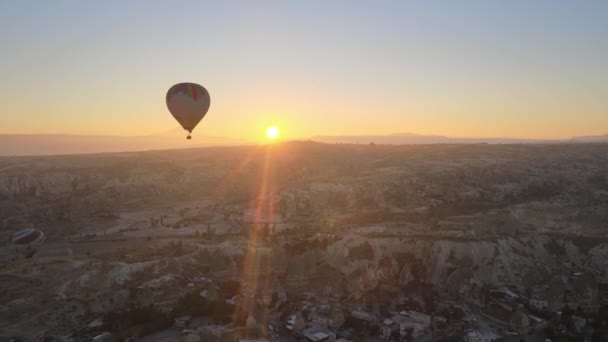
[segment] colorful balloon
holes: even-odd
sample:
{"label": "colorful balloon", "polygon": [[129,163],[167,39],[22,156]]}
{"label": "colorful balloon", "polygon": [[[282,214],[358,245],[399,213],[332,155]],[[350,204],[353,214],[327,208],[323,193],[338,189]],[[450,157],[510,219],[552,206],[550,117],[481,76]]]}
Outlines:
{"label": "colorful balloon", "polygon": [[14,244],[16,252],[21,254],[27,258],[31,258],[37,251],[39,246],[44,242],[46,238],[45,234],[41,231],[37,229],[32,228],[28,228],[17,232],[13,235],[12,243]]}
{"label": "colorful balloon", "polygon": [[[193,83],[180,83],[171,87],[167,93],[166,98],[167,107],[171,113],[184,129],[190,133],[204,117],[209,109],[210,103],[210,97],[208,91],[200,85]],[[189,133],[187,139],[192,139]]]}
{"label": "colorful balloon", "polygon": [[29,228],[16,232],[13,236],[12,243],[18,245],[26,245],[39,242],[45,238],[44,233],[37,229]]}

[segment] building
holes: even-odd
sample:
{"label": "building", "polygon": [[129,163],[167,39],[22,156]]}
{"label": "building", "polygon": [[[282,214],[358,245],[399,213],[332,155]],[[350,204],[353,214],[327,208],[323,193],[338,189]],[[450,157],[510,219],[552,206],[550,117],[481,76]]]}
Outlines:
{"label": "building", "polygon": [[534,330],[539,331],[545,328],[548,324],[548,322],[539,317],[535,316],[536,315],[529,314],[528,316],[530,324],[530,328]]}
{"label": "building", "polygon": [[188,328],[192,319],[192,316],[183,316],[175,319],[174,324],[175,327],[180,329],[184,329]]}
{"label": "building", "polygon": [[507,288],[508,289],[506,289],[502,291],[502,296],[503,294],[502,300],[508,303],[513,303],[519,300],[520,296],[512,290]]}
{"label": "building", "polygon": [[279,289],[277,291],[277,297],[279,302],[284,302],[288,300],[287,294],[283,289],[279,287]]}
{"label": "building", "polygon": [[249,315],[246,320],[246,327],[249,329],[257,329],[257,320],[251,315]]}
{"label": "building", "polygon": [[330,327],[335,330],[339,329],[343,326],[345,322],[345,318],[343,313],[341,309],[337,306],[335,306],[331,314]]}
{"label": "building", "polygon": [[406,321],[399,324],[399,333],[401,337],[406,337],[410,335],[411,335],[412,338],[417,338],[422,336],[426,334],[426,327],[423,325],[419,323],[412,321]]}
{"label": "building", "polygon": [[602,304],[608,304],[608,282],[604,280],[603,282],[598,285],[598,295]]}
{"label": "building", "polygon": [[305,340],[312,342],[333,342],[336,340],[336,336],[334,332],[326,328],[322,327],[312,327],[303,331],[303,336]]}
{"label": "building", "polygon": [[396,334],[401,335],[400,327],[401,323],[405,323],[407,320],[407,318],[401,315],[396,315],[391,318],[385,319],[382,323],[380,327],[380,337],[387,340],[392,340]]}
{"label": "building", "polygon": [[537,310],[543,310],[547,308],[548,307],[548,303],[547,300],[539,298],[532,298],[529,303],[531,307]]}
{"label": "building", "polygon": [[586,303],[579,305],[579,306],[584,313],[590,315],[598,314],[600,310],[600,304],[596,302],[592,302],[590,303]]}
{"label": "building", "polygon": [[466,333],[464,340],[466,342],[492,342],[497,341],[502,338],[501,337],[493,333],[482,332],[478,331],[470,331]]}
{"label": "building", "polygon": [[448,323],[448,319],[442,316],[433,316],[432,321],[432,327],[436,329],[441,329],[446,327]]}
{"label": "building", "polygon": [[302,332],[305,328],[305,321],[301,312],[299,311],[294,315],[290,316],[288,320],[287,319],[286,329],[293,332]]}
{"label": "building", "polygon": [[401,311],[399,314],[402,316],[409,318],[409,320],[416,322],[426,327],[430,327],[431,323],[431,316],[426,314],[414,311]]}
{"label": "building", "polygon": [[387,340],[391,340],[394,333],[399,330],[399,324],[392,319],[385,319],[382,324],[380,328],[380,337]]}
{"label": "building", "polygon": [[191,332],[193,333],[188,333],[182,337],[181,341],[184,342],[201,342],[201,336],[197,333],[199,332]]}
{"label": "building", "polygon": [[414,311],[403,311],[398,315],[403,317],[399,319],[399,329],[401,337],[405,337],[410,335],[414,338],[417,338],[427,333],[431,326],[431,316],[421,313]]}
{"label": "building", "polygon": [[364,311],[358,310],[353,310],[350,315],[354,318],[364,321],[368,323],[373,323],[376,321],[376,317],[372,314]]}
{"label": "building", "polygon": [[315,310],[311,312],[310,311],[309,318],[312,324],[320,326],[327,327],[331,324],[332,320],[330,314],[320,310]]}
{"label": "building", "polygon": [[530,320],[522,304],[518,304],[515,309],[512,315],[510,322],[510,326],[513,330],[519,334],[527,334],[530,324]]}
{"label": "building", "polygon": [[[318,326],[329,327],[333,323],[332,311],[330,305],[326,304],[320,305],[308,305],[308,317],[313,325]],[[342,326],[343,323],[344,322],[335,322]]]}
{"label": "building", "polygon": [[218,296],[218,290],[216,285],[212,283],[211,283],[208,288],[209,289],[204,290],[199,293],[201,297],[205,299],[209,302],[212,302],[216,300]]}
{"label": "building", "polygon": [[94,337],[93,337],[92,341],[95,342],[109,342],[114,341],[114,337],[112,333],[108,332],[105,332],[101,334]]}
{"label": "building", "polygon": [[573,329],[578,333],[581,333],[586,325],[586,320],[583,318],[579,316],[574,315],[571,317],[572,325]]}
{"label": "building", "polygon": [[269,291],[263,291],[258,297],[258,303],[261,304],[265,306],[269,306],[272,304],[273,294]]}

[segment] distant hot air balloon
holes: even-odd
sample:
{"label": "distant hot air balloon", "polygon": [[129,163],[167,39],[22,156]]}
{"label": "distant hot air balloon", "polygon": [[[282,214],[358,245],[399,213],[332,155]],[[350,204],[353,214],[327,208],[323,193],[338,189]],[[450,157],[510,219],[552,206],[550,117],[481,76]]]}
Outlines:
{"label": "distant hot air balloon", "polygon": [[191,139],[191,135],[192,131],[203,118],[206,114],[210,105],[210,97],[208,91],[200,85],[193,83],[180,83],[171,87],[168,91],[166,97],[167,106],[170,112],[183,128],[189,132],[187,139]]}
{"label": "distant hot air balloon", "polygon": [[46,237],[44,233],[37,229],[32,228],[29,228],[16,232],[13,236],[12,242],[15,246],[17,252],[23,255],[27,258],[31,258],[35,254],[39,247],[44,241]]}

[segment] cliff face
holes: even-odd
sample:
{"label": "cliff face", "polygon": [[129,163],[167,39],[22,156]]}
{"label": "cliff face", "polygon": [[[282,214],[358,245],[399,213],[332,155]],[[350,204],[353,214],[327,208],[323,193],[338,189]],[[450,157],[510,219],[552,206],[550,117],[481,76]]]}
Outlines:
{"label": "cliff face", "polygon": [[[294,281],[317,271],[323,263],[345,276],[349,292],[362,294],[384,283],[407,284],[417,280],[442,284],[459,267],[469,267],[474,281],[485,282],[498,280],[540,283],[566,257],[576,267],[607,268],[608,248],[600,241],[583,237],[600,234],[608,218],[608,181],[604,174],[608,166],[608,156],[604,145],[532,146],[375,146],[346,146],[305,143],[294,143],[271,148],[252,147],[52,157],[0,158],[0,229],[5,236],[26,225],[37,225],[52,231],[51,237],[71,236],[90,223],[113,219],[126,212],[159,206],[171,206],[179,202],[207,201],[215,206],[203,218],[198,207],[187,216],[236,226],[251,211],[250,202],[277,215],[284,225],[314,232],[338,231],[343,239],[311,255],[292,255],[282,261],[281,269]],[[566,232],[584,236],[565,239],[548,237]],[[302,271],[289,265],[304,264]],[[457,273],[459,281],[469,276]]]}
{"label": "cliff face", "polygon": [[[575,246],[564,249],[562,253],[551,248],[552,244],[562,244],[567,246],[572,243],[566,239],[558,239],[540,236],[532,236],[519,239],[511,238],[503,238],[492,241],[470,241],[415,239],[398,239],[384,238],[372,239],[354,236],[334,243],[323,253],[319,256],[321,261],[326,263],[341,273],[345,280],[347,292],[357,298],[385,283],[405,286],[415,283],[429,283],[447,290],[451,287],[457,292],[469,290],[472,284],[499,283],[522,284],[523,287],[535,288],[546,284],[550,281],[552,272],[558,273],[563,272],[563,260],[567,259],[582,269],[603,269],[596,266],[597,260],[596,253],[607,250],[608,242],[603,242],[594,247],[591,254]],[[580,292],[592,298],[595,281],[581,278],[571,285],[580,287]],[[364,244],[369,244],[372,252],[369,258],[358,257],[348,252]]]}
{"label": "cliff face", "polygon": [[[556,230],[599,231],[608,217],[608,211],[590,203],[608,203],[608,181],[604,175],[608,162],[602,146],[472,146],[390,147],[340,146],[302,143],[270,148],[249,147],[52,157],[0,158],[0,200],[27,206],[27,215],[41,224],[57,215],[57,223],[77,221],[91,216],[93,211],[114,214],[125,209],[144,208],[152,203],[168,205],[181,201],[204,199],[245,209],[251,202],[271,208],[285,221],[297,225],[300,221],[342,225],[362,225],[388,222],[419,223],[445,230],[466,230],[491,234],[509,234],[516,230]],[[72,213],[49,215],[49,211]],[[26,214],[20,210],[12,218]],[[82,203],[92,210],[82,210]]]}
{"label": "cliff face", "polygon": [[20,196],[40,196],[48,194],[60,195],[72,191],[73,187],[73,182],[78,182],[78,176],[72,175],[66,172],[46,172],[41,174],[27,173],[20,173],[0,176],[0,195],[9,198],[14,198]]}
{"label": "cliff face", "polygon": [[[280,287],[293,294],[311,291],[318,296],[343,295],[348,303],[386,295],[399,288],[407,293],[439,288],[453,297],[474,296],[481,284],[514,284],[543,292],[551,308],[562,309],[565,297],[575,303],[593,303],[598,295],[598,283],[608,281],[600,271],[608,269],[608,241],[604,238],[608,212],[608,145],[410,146],[358,146],[293,143],[268,146],[52,157],[0,158],[0,241],[10,241],[13,231],[33,225],[47,233],[49,250],[39,252],[32,261],[15,262],[19,279],[0,283],[9,297],[3,299],[0,318],[16,320],[14,305],[40,309],[39,299],[54,298],[67,310],[91,303],[90,311],[102,313],[125,304],[126,291],[143,286],[143,297],[153,301],[158,290],[162,300],[175,298],[207,284],[205,278],[246,285],[248,293]],[[161,245],[179,234],[184,244]],[[0,245],[0,256],[6,257],[13,249]],[[25,286],[30,275],[41,283]],[[336,325],[343,320],[337,312]],[[238,235],[221,236],[226,231]]]}
{"label": "cliff face", "polygon": [[[549,301],[561,300],[566,289],[572,289],[581,301],[597,299],[597,285],[601,280],[590,271],[571,281],[564,278],[563,263],[565,259],[584,270],[603,270],[607,265],[605,260],[601,262],[602,268],[597,268],[597,252],[608,250],[608,242],[601,242],[588,253],[575,245],[558,251],[553,244],[568,245],[571,241],[540,236],[525,237],[520,239],[506,238],[489,241],[468,241],[417,239],[366,238],[352,235],[339,240],[329,245],[325,250],[313,249],[297,255],[284,251],[283,247],[263,248],[253,248],[244,246],[200,247],[178,257],[131,263],[121,262],[109,262],[102,266],[89,263],[81,263],[73,269],[78,271],[78,276],[58,287],[58,295],[100,287],[110,288],[117,284],[124,284],[138,278],[143,282],[169,274],[182,277],[189,274],[200,274],[201,269],[208,269],[211,275],[229,279],[240,279],[247,283],[255,284],[261,279],[279,279],[288,290],[313,289],[328,295],[348,295],[357,299],[376,289],[382,284],[404,287],[426,283],[445,290],[456,297],[468,294],[472,287],[487,284],[521,284],[523,288],[537,289],[547,285],[546,295]],[[241,259],[243,263],[235,264],[235,259]]]}

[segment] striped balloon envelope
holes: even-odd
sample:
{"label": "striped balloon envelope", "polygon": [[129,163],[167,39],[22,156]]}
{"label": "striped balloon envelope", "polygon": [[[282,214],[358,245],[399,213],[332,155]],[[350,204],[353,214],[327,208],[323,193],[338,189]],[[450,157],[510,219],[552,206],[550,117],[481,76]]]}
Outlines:
{"label": "striped balloon envelope", "polygon": [[37,229],[32,228],[28,228],[17,232],[13,235],[12,243],[14,244],[16,252],[22,255],[26,258],[31,258],[38,250],[39,246],[43,243],[46,238],[45,234],[41,231]]}
{"label": "striped balloon envelope", "polygon": [[13,236],[13,241],[12,239],[13,244],[20,245],[24,245],[31,244],[39,242],[45,238],[44,233],[37,229],[32,228],[28,228],[17,232]]}
{"label": "striped balloon envelope", "polygon": [[[184,129],[190,133],[205,116],[210,106],[210,96],[207,90],[201,85],[193,83],[179,83],[171,87],[166,94],[166,101],[168,109],[173,116]],[[188,134],[188,140],[192,137]]]}

